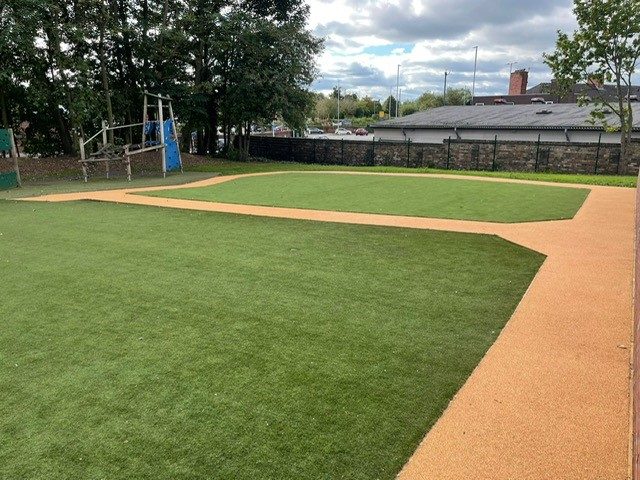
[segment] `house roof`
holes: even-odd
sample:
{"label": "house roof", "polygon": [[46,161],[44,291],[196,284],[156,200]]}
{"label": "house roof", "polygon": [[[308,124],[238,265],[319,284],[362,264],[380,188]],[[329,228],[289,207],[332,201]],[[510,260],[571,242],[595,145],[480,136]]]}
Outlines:
{"label": "house roof", "polygon": [[[587,96],[595,100],[596,99],[603,98],[609,100],[615,99],[617,94],[616,86],[612,84],[606,84],[598,86],[590,83],[578,83],[571,87],[568,93],[570,97],[575,98],[582,96]],[[527,94],[534,94],[547,95],[552,93],[556,87],[554,81],[541,83],[532,87],[527,90]],[[640,95],[640,86],[636,85],[632,85],[629,89],[631,95]],[[623,89],[626,94],[626,90],[624,87]]]}
{"label": "house roof", "polygon": [[[469,129],[513,129],[586,130],[604,130],[603,126],[591,123],[591,111],[596,107],[592,106],[580,106],[576,104],[530,104],[527,105],[450,106],[438,107],[406,116],[379,122],[373,125],[374,128],[413,129],[448,129],[452,128]],[[640,130],[640,105],[634,105],[634,130]],[[608,124],[612,126],[619,125],[618,117],[613,112],[606,116]]]}

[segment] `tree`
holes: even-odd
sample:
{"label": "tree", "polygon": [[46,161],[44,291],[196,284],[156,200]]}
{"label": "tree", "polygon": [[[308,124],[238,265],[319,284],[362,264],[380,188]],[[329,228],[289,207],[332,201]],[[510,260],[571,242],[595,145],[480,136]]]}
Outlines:
{"label": "tree", "polygon": [[[574,0],[574,12],[579,26],[571,37],[559,30],[555,52],[544,55],[545,61],[552,70],[559,84],[566,86],[581,82],[588,82],[595,78],[614,83],[616,95],[615,100],[600,97],[592,113],[592,122],[600,122],[607,130],[616,130],[621,132],[621,148],[620,171],[625,173],[629,159],[629,149],[633,124],[633,111],[631,105],[631,82],[640,54],[640,6],[638,0]],[[606,122],[605,109],[609,109],[617,115],[618,125],[610,125]]]}
{"label": "tree", "polygon": [[395,116],[396,108],[396,104],[397,102],[394,96],[390,96],[383,102],[382,106],[382,110],[387,113],[389,114],[390,118]]}

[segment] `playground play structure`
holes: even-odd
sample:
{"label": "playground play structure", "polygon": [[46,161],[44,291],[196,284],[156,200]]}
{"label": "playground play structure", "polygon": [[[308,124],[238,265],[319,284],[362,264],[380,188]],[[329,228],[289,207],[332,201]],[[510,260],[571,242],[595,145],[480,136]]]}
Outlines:
{"label": "playground play structure", "polygon": [[[110,163],[114,161],[125,162],[127,178],[131,182],[131,157],[145,152],[159,151],[161,155],[163,177],[168,172],[182,170],[182,165],[175,122],[172,105],[172,99],[168,96],[157,95],[144,91],[143,122],[135,124],[111,126],[105,121],[102,122],[102,129],[86,141],[81,135],[79,142],[82,169],[85,183],[88,181],[88,166],[93,163],[105,163],[106,177],[109,178]],[[113,132],[117,130],[134,128],[141,127],[142,135],[140,144],[117,145],[109,141],[109,137],[113,137]],[[86,156],[86,147],[92,143],[100,135],[103,143],[98,143],[98,149]],[[165,119],[165,109],[168,109],[168,118]]]}
{"label": "playground play structure", "polygon": [[13,171],[5,172],[0,171],[0,190],[22,186],[18,162],[18,157],[17,150],[12,129],[0,129],[0,153],[7,154],[13,159],[13,164],[14,168]]}

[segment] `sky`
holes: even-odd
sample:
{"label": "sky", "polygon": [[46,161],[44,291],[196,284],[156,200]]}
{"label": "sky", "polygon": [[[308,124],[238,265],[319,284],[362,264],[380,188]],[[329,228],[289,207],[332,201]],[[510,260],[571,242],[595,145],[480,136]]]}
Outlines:
{"label": "sky", "polygon": [[445,70],[450,72],[447,81],[448,87],[472,87],[475,49],[478,45],[478,60],[475,95],[507,93],[510,67],[507,63],[514,62],[513,69],[524,68],[529,70],[529,87],[551,79],[551,73],[543,62],[543,52],[553,52],[557,30],[572,32],[576,26],[570,0],[307,0],[310,8],[309,26],[314,34],[325,39],[325,50],[317,59],[320,76],[312,85],[313,90],[327,93],[338,83],[345,92],[382,99],[388,97],[391,86],[395,95],[397,66],[401,65],[400,84],[403,100],[413,100],[426,91],[442,92]]}

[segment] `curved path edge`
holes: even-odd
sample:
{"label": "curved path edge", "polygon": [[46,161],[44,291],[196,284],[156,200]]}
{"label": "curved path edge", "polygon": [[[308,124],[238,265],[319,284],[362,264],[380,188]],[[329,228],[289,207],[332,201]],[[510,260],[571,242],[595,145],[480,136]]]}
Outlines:
{"label": "curved path edge", "polygon": [[[427,479],[629,479],[630,453],[630,383],[632,340],[632,293],[635,189],[578,185],[561,185],[570,188],[587,188],[592,191],[573,220],[508,224],[227,204],[132,195],[146,191],[212,185],[241,177],[227,175],[185,185],[52,195],[23,200],[49,201],[93,200],[195,210],[311,220],[493,234],[546,254],[547,258],[507,325],[438,421],[427,434],[398,476],[402,480]],[[536,182],[489,178],[436,175],[442,178],[541,184]],[[329,173],[381,175],[376,173],[325,172]]]}

